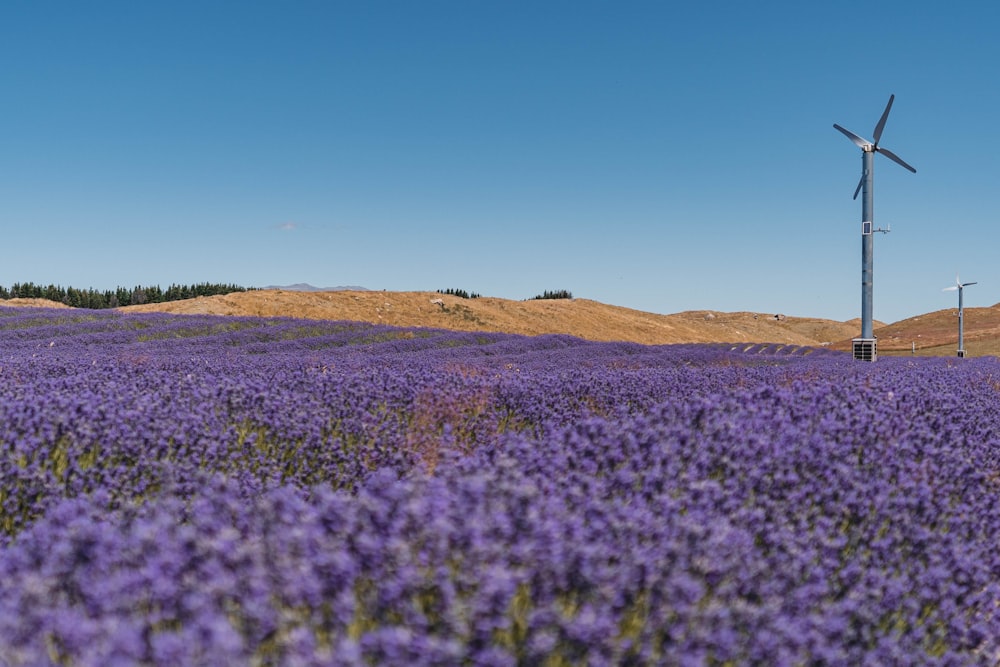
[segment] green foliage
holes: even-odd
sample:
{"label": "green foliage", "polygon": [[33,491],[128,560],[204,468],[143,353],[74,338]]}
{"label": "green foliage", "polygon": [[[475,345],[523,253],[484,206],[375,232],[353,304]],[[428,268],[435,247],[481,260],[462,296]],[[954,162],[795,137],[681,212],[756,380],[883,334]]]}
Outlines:
{"label": "green foliage", "polygon": [[481,294],[474,292],[471,293],[461,289],[448,288],[444,290],[438,289],[436,293],[449,295],[467,299],[481,297]]}
{"label": "green foliage", "polygon": [[528,300],[555,299],[572,299],[573,297],[571,292],[567,290],[556,290],[550,291],[546,290],[541,295],[537,295]]}
{"label": "green foliage", "polygon": [[251,289],[232,284],[202,283],[184,286],[172,284],[165,290],[157,286],[136,286],[131,289],[118,287],[114,290],[99,291],[91,288],[85,290],[54,285],[43,286],[28,282],[26,283],[14,283],[9,289],[0,285],[0,299],[25,298],[39,298],[59,302],[74,308],[101,309],[148,303],[156,303],[247,291]]}

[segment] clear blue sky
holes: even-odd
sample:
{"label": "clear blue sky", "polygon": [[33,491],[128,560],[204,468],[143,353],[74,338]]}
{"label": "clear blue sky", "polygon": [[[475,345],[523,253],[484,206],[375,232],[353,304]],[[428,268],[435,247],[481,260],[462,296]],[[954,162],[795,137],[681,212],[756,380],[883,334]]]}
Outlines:
{"label": "clear blue sky", "polygon": [[582,298],[658,313],[705,309],[850,319],[861,316],[861,203],[851,199],[861,171],[861,151],[832,127],[834,121],[869,139],[891,92],[897,95],[881,143],[918,169],[915,175],[876,155],[875,223],[893,230],[875,238],[874,318],[887,322],[958,305],[955,292],[942,292],[956,277],[980,283],[964,292],[967,307],[1000,302],[1000,84],[1000,5],[993,3],[846,2],[515,2],[511,1],[287,2],[129,2],[8,2],[0,5],[0,208],[3,249],[0,285],[26,281],[105,290],[119,285],[221,282],[253,286],[299,283],[395,290],[461,289],[516,300],[563,288]]}

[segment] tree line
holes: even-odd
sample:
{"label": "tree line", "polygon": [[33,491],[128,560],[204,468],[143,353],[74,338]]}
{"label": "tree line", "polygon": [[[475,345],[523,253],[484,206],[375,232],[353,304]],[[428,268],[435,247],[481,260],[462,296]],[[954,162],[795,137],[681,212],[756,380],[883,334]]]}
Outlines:
{"label": "tree line", "polygon": [[572,299],[572,293],[567,290],[545,290],[542,294],[534,296],[531,300],[554,299]]}
{"label": "tree line", "polygon": [[447,288],[449,289],[438,289],[437,293],[455,296],[466,299],[472,299],[481,297],[481,295],[475,292],[469,292],[463,289]]}
{"label": "tree line", "polygon": [[172,284],[165,290],[158,285],[148,286],[138,285],[132,288],[118,287],[113,290],[82,289],[52,285],[43,286],[29,282],[15,283],[9,288],[0,285],[0,299],[25,298],[37,298],[60,302],[70,307],[96,309],[114,308],[124,306],[189,299],[201,296],[211,296],[236,292],[243,292],[252,289],[232,284],[202,283],[191,285],[180,285]]}
{"label": "tree line", "polygon": [[[573,299],[572,293],[568,290],[547,290],[540,294],[535,296],[527,300],[550,299]],[[463,289],[447,288],[449,289],[438,289],[437,293],[455,296],[467,299],[472,298],[478,298],[482,296],[475,292],[469,292]]]}

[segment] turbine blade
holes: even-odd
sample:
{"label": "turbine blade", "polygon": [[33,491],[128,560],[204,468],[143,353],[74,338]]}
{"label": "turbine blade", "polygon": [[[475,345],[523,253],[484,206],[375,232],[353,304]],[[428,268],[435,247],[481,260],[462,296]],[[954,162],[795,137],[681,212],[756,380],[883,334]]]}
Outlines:
{"label": "turbine blade", "polygon": [[876,149],[876,150],[900,165],[907,169],[913,173],[917,173],[915,169],[889,150],[880,147]]}
{"label": "turbine blade", "polygon": [[968,283],[963,283],[961,286],[963,287],[971,285],[977,284],[977,282],[966,282]]}
{"label": "turbine blade", "polygon": [[854,194],[853,199],[855,199],[856,200],[858,195],[862,188],[864,181],[864,173],[859,181],[859,182]]}
{"label": "turbine blade", "polygon": [[943,291],[955,291],[959,289],[957,286],[951,286],[949,287],[943,288],[942,292]]}
{"label": "turbine blade", "polygon": [[837,124],[834,124],[833,127],[845,135],[854,143],[858,146],[863,149],[872,144],[859,136]]}
{"label": "turbine blade", "polygon": [[886,107],[880,119],[875,128],[873,137],[874,139],[874,143],[877,145],[881,137],[889,113],[894,100],[894,95],[890,95],[890,97]]}

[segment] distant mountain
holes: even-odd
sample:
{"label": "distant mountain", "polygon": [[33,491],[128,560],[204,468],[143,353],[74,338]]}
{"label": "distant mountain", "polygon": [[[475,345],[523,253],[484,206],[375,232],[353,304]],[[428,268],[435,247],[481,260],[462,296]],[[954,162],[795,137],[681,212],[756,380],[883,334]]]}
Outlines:
{"label": "distant mountain", "polygon": [[296,284],[280,286],[271,285],[261,288],[267,290],[277,290],[294,291],[309,292],[332,291],[371,291],[367,288],[358,286],[317,287],[306,283],[296,283]]}

